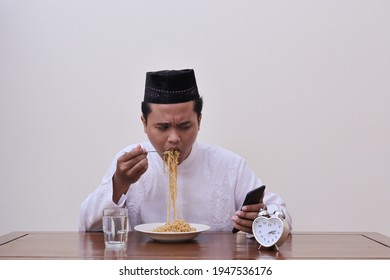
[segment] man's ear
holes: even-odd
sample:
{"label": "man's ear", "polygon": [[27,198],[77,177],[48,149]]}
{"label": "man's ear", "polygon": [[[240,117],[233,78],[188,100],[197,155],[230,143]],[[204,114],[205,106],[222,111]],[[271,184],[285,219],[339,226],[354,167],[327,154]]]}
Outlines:
{"label": "man's ear", "polygon": [[200,130],[200,126],[202,117],[202,114],[200,114],[198,118],[198,132]]}
{"label": "man's ear", "polygon": [[146,133],[147,127],[147,122],[143,115],[141,115],[141,120],[143,124],[144,128],[144,132]]}

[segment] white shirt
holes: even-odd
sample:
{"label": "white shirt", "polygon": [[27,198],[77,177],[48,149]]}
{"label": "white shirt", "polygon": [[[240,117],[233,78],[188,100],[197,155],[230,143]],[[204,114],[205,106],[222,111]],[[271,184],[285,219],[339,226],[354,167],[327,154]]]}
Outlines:
{"label": "white shirt", "polygon": [[[177,206],[178,218],[184,218],[186,222],[209,225],[212,230],[232,230],[231,216],[241,207],[247,192],[262,185],[261,181],[246,164],[244,159],[236,154],[219,147],[204,144],[194,143],[190,155],[178,166],[177,191]],[[121,197],[117,205],[112,200],[112,178],[116,168],[117,159],[125,152],[132,150],[136,145],[130,145],[117,154],[110,167],[97,189],[87,197],[81,205],[79,230],[84,231],[95,231],[102,230],[102,212],[104,208],[113,207],[128,207],[130,228],[139,224],[148,223],[167,222],[168,173],[164,171],[162,158],[156,153],[148,153],[148,169],[137,182],[131,185],[127,193]],[[291,230],[291,218],[282,199],[277,195],[266,190],[263,201],[267,204],[278,205],[280,210],[285,212],[287,221]],[[140,145],[147,150],[155,150],[149,142],[145,142]]]}

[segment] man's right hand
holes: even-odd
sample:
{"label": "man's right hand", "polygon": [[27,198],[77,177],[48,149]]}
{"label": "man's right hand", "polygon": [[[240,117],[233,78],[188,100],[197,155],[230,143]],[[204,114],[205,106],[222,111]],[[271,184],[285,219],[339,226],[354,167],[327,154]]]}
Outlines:
{"label": "man's right hand", "polygon": [[117,164],[116,171],[113,176],[113,202],[117,203],[122,195],[126,193],[129,189],[130,185],[138,181],[141,176],[145,173],[148,167],[147,153],[144,148],[139,145],[129,152],[125,153],[117,159]]}

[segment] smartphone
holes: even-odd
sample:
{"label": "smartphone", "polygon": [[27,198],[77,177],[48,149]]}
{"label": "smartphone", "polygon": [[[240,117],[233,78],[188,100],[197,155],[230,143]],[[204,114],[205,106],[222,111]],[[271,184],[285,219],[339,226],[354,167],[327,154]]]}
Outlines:
{"label": "smartphone", "polygon": [[[264,185],[260,187],[259,187],[248,192],[246,196],[242,205],[242,206],[247,205],[255,204],[259,203],[260,200],[263,194],[266,187]],[[232,233],[237,233],[239,230],[235,228],[233,228]],[[242,208],[241,206],[240,210]]]}

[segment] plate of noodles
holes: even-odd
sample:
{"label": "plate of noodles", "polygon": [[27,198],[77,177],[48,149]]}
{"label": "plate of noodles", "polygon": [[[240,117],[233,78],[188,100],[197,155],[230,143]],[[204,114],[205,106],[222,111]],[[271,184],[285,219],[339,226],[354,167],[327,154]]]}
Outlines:
{"label": "plate of noodles", "polygon": [[[144,234],[150,238],[156,241],[165,242],[181,242],[191,240],[197,237],[201,233],[210,229],[210,226],[205,225],[201,224],[196,224],[192,223],[186,224],[190,227],[190,231],[172,231],[172,226],[168,227],[166,223],[148,223],[135,226],[133,229]],[[175,230],[181,230],[176,228]],[[187,228],[183,230],[188,230]]]}

